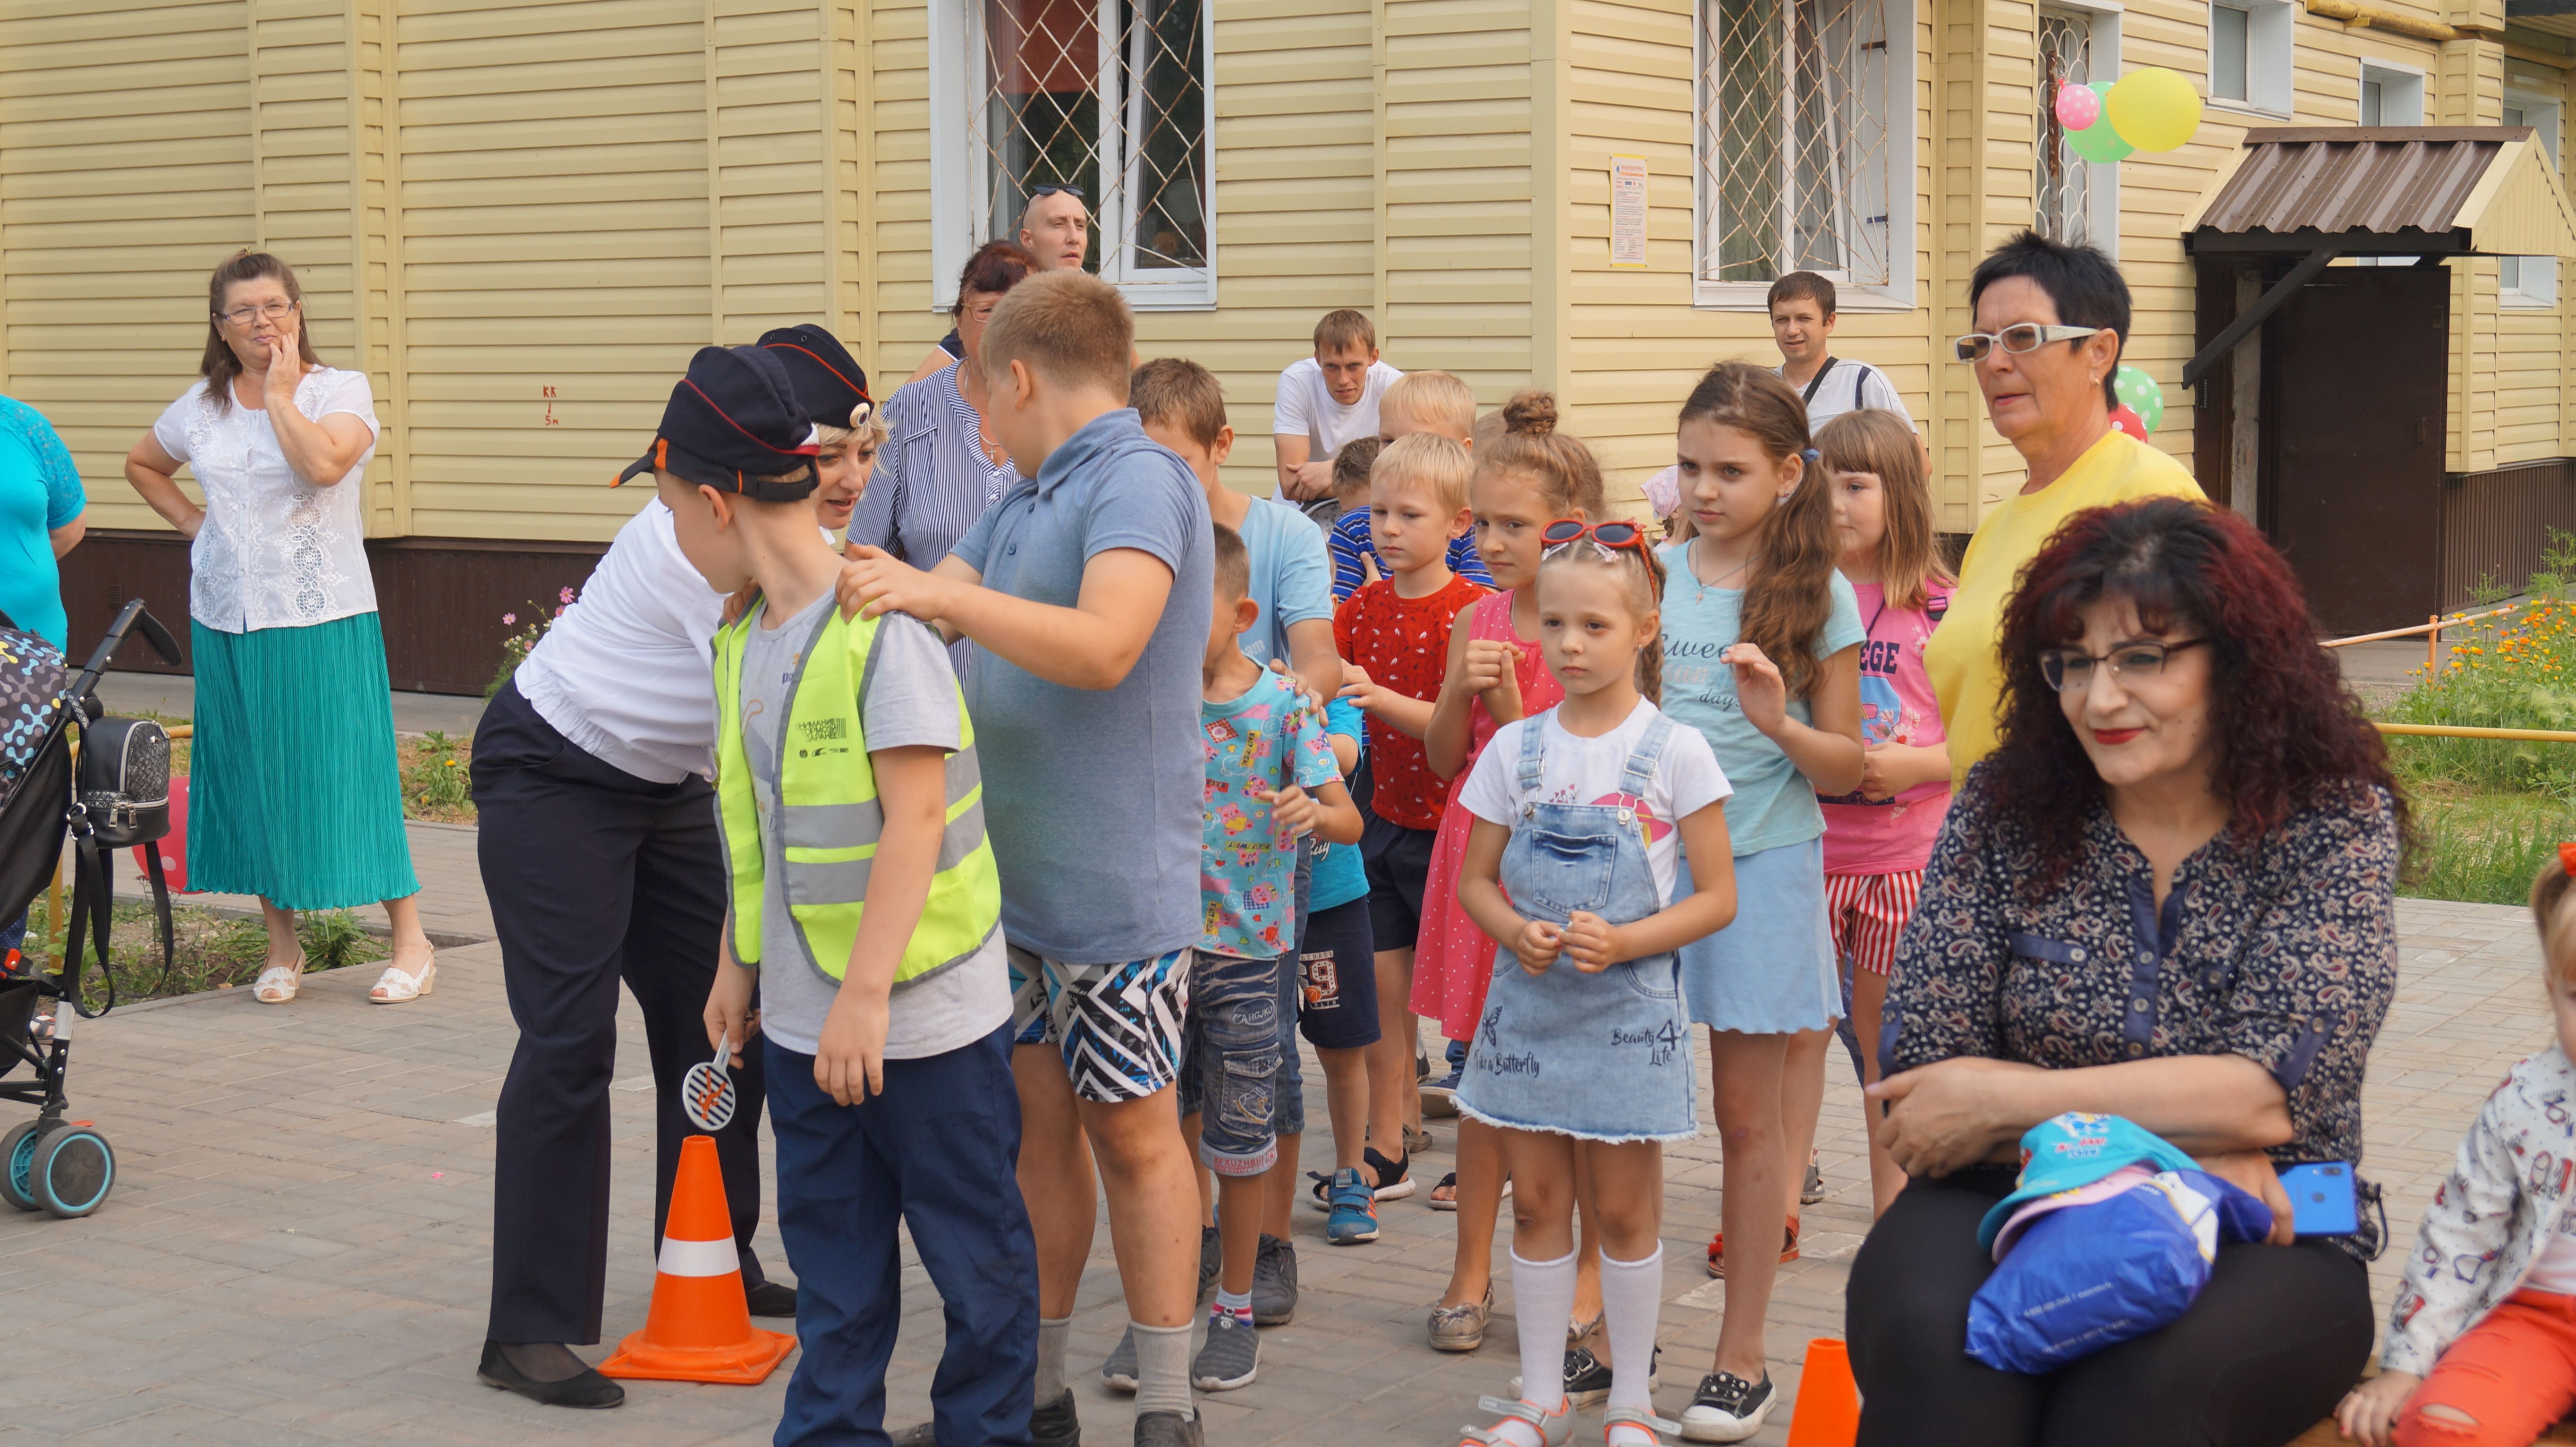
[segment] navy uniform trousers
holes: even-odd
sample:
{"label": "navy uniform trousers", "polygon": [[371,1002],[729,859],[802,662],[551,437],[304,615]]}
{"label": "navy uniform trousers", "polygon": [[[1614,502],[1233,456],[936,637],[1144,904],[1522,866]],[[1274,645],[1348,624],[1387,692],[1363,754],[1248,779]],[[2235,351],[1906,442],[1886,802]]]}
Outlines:
{"label": "navy uniform trousers", "polygon": [[[472,760],[480,868],[502,950],[507,997],[520,1035],[497,1106],[491,1340],[505,1343],[593,1344],[601,1340],[611,1173],[609,1088],[614,1064],[619,981],[623,980],[643,1015],[657,1103],[657,1188],[651,1251],[657,1251],[683,1139],[694,1132],[679,1104],[685,1071],[710,1057],[702,1013],[714,977],[728,885],[711,785],[695,777],[668,786],[639,779],[575,746],[539,716],[512,683],[497,693],[476,730]],[[762,1053],[752,1049],[735,1078],[739,1101],[732,1121],[715,1136],[745,1287],[766,1279],[749,1246],[762,1204],[757,1132],[764,1101]]]}

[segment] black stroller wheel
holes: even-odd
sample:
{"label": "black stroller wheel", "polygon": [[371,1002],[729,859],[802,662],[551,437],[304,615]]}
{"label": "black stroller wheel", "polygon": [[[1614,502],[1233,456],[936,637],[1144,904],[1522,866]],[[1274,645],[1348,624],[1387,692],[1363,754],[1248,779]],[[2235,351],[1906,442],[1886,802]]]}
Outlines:
{"label": "black stroller wheel", "polygon": [[35,1155],[40,1144],[41,1121],[25,1121],[0,1134],[0,1197],[20,1211],[36,1211],[43,1208],[33,1191],[33,1167]]}
{"label": "black stroller wheel", "polygon": [[36,1146],[31,1171],[31,1184],[43,1209],[57,1218],[70,1219],[85,1216],[96,1210],[112,1189],[115,1178],[115,1156],[102,1134],[85,1126],[70,1126],[48,1134]]}

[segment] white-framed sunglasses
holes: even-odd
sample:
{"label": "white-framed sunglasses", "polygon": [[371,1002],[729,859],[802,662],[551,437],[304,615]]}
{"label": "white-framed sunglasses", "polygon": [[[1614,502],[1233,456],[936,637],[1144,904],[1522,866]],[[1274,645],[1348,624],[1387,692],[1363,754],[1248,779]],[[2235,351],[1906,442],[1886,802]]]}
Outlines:
{"label": "white-framed sunglasses", "polygon": [[1957,361],[1974,362],[1984,359],[1998,343],[2011,354],[2026,354],[2050,343],[2084,338],[2105,330],[2098,327],[2052,324],[2021,323],[2008,326],[1996,333],[1971,333],[1955,338]]}

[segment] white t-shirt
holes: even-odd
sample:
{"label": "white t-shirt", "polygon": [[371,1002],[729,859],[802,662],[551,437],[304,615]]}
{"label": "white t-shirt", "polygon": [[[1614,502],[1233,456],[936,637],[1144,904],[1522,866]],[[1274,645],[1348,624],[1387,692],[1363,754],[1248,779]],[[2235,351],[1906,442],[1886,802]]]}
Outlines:
{"label": "white t-shirt", "polygon": [[1382,361],[1370,365],[1360,399],[1347,407],[1333,400],[1320,364],[1310,355],[1285,368],[1280,375],[1274,412],[1274,435],[1306,435],[1312,448],[1308,461],[1329,460],[1351,439],[1378,435],[1379,405],[1385,389],[1404,374]]}
{"label": "white t-shirt", "polygon": [[1891,411],[1904,418],[1909,426],[1919,429],[1896,389],[1883,372],[1869,364],[1848,359],[1832,359],[1834,365],[1820,378],[1809,379],[1817,388],[1807,404],[1808,423],[1811,436],[1831,419],[1849,410],[1874,409]]}
{"label": "white t-shirt", "polygon": [[[364,546],[364,469],[376,453],[373,439],[337,485],[316,488],[297,475],[281,449],[268,410],[232,404],[219,410],[208,401],[207,383],[201,379],[162,412],[151,432],[168,456],[189,466],[206,499],[206,518],[191,547],[191,617],[214,630],[233,633],[276,627],[308,626],[375,611],[377,605]],[[380,430],[366,373],[323,367],[307,372],[297,383],[293,404],[315,422],[335,413],[354,415],[374,437]]]}
{"label": "white t-shirt", "polygon": [[[1503,725],[1483,751],[1457,798],[1477,818],[1513,828],[1525,803],[1630,805],[1647,828],[1649,864],[1663,905],[1670,906],[1677,887],[1679,850],[1678,821],[1730,795],[1732,788],[1700,731],[1677,723],[1669,735],[1644,798],[1622,794],[1624,764],[1660,711],[1641,698],[1629,718],[1609,733],[1591,739],[1572,735],[1561,726],[1555,708],[1529,719]],[[1541,727],[1543,766],[1539,790],[1525,793],[1517,784],[1522,732],[1533,725]]]}
{"label": "white t-shirt", "polygon": [[671,784],[691,774],[712,777],[715,722],[711,645],[725,603],[678,549],[671,510],[656,497],[624,525],[580,592],[516,670],[515,683],[537,713],[569,741],[611,765],[652,783]]}

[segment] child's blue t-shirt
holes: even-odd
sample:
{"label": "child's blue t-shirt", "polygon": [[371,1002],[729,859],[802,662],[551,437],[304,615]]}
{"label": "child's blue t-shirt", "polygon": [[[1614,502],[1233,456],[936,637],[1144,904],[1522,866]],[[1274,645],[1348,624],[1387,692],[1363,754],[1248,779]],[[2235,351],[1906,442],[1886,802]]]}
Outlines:
{"label": "child's blue t-shirt", "polygon": [[1340,773],[1325,733],[1287,680],[1265,669],[1250,689],[1232,701],[1202,703],[1206,764],[1202,832],[1201,896],[1206,929],[1199,950],[1246,959],[1278,956],[1296,947],[1295,875],[1300,841],[1273,822],[1271,804],[1249,794],[1252,789],[1278,790],[1290,783],[1311,790],[1338,780]]}
{"label": "child's blue t-shirt", "polygon": [[[1332,592],[1335,603],[1345,600],[1368,580],[1361,558],[1376,560],[1380,578],[1388,575],[1384,564],[1375,551],[1370,528],[1370,512],[1364,507],[1344,514],[1332,526],[1326,543],[1333,565]],[[1488,588],[1495,586],[1489,571],[1474,547],[1472,532],[1451,541],[1446,560],[1452,571]]]}
{"label": "child's blue t-shirt", "polygon": [[[1684,544],[1666,547],[1659,554],[1668,569],[1662,615],[1664,712],[1702,733],[1735,791],[1725,810],[1733,854],[1742,856],[1822,837],[1825,820],[1814,790],[1785,753],[1741,713],[1732,667],[1718,660],[1721,652],[1739,639],[1743,590],[1700,586],[1683,555]],[[1813,651],[1820,660],[1864,641],[1866,633],[1852,585],[1838,572],[1830,574],[1831,610]],[[1793,698],[1786,707],[1790,717],[1813,724],[1809,702]]]}
{"label": "child's blue t-shirt", "polygon": [[[1326,844],[1318,838],[1308,841],[1313,863],[1309,886],[1309,913],[1318,912],[1358,900],[1368,893],[1364,864],[1357,844]],[[1349,701],[1337,698],[1326,705],[1325,734],[1352,739],[1357,744],[1360,758],[1366,755],[1365,714]]]}
{"label": "child's blue t-shirt", "polygon": [[1247,551],[1250,568],[1250,596],[1260,605],[1260,617],[1241,639],[1243,650],[1258,662],[1291,661],[1287,635],[1289,625],[1317,620],[1330,625],[1334,609],[1324,539],[1310,521],[1286,508],[1255,502],[1237,531]]}

